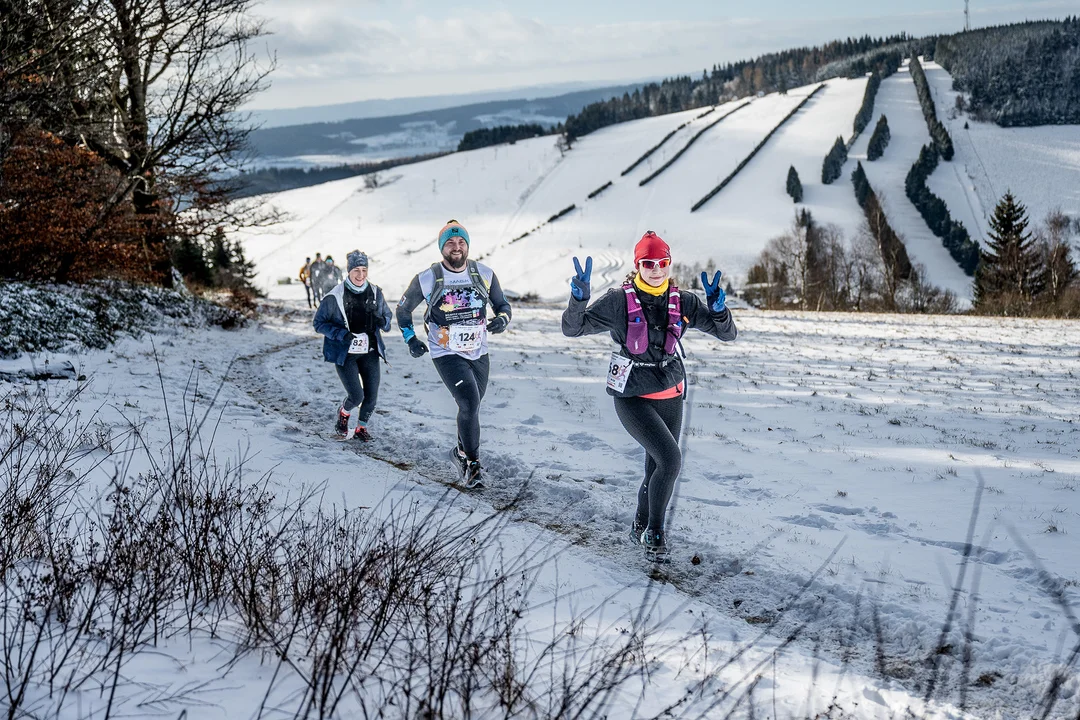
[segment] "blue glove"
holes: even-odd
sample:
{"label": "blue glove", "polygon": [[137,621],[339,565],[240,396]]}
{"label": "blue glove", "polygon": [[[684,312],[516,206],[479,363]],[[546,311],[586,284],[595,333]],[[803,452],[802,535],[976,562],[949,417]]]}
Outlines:
{"label": "blue glove", "polygon": [[590,255],[586,260],[585,269],[583,270],[577,257],[573,258],[575,269],[575,275],[570,281],[571,293],[574,298],[579,301],[584,301],[589,299],[591,292],[590,287],[590,283],[592,268],[592,259]]}
{"label": "blue glove", "polygon": [[708,277],[707,272],[702,272],[701,277],[702,285],[705,291],[706,297],[710,310],[714,313],[718,313],[723,312],[726,308],[726,294],[723,288],[720,287],[722,273],[718,270],[714,276],[713,280],[710,284]]}
{"label": "blue glove", "polygon": [[495,334],[503,332],[507,327],[509,323],[509,319],[505,313],[500,313],[491,320],[486,326],[487,332]]}

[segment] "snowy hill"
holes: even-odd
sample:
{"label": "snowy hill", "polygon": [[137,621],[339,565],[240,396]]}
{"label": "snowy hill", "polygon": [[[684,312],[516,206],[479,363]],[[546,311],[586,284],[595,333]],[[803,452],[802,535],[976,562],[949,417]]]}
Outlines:
{"label": "snowy hill", "polygon": [[[906,62],[898,72],[882,81],[876,99],[873,118],[851,149],[845,172],[856,161],[862,161],[867,177],[878,195],[892,228],[902,236],[911,261],[925,266],[929,282],[954,293],[960,299],[970,299],[972,282],[933,233],[905,193],[905,178],[918,157],[921,148],[930,143],[930,136],[919,103],[914,84]],[[970,213],[957,212],[967,205],[956,201],[964,196],[962,187],[952,173],[951,163],[943,162],[931,177],[931,187],[946,203],[954,217],[964,223],[974,239],[981,237]],[[870,163],[865,157],[872,130],[881,115],[886,115],[892,137],[882,157]]]}
{"label": "snowy hill", "polygon": [[[820,163],[836,136],[847,134],[864,92],[865,80],[832,80],[773,137],[764,149],[728,187],[701,210],[691,215],[689,208],[729,173],[771,129],[815,88],[807,87],[759,98],[710,129],[677,162],[645,186],[638,184],[680,150],[695,133],[742,103],[730,103],[701,118],[702,109],[612,126],[582,138],[563,156],[548,137],[448,156],[385,173],[381,187],[368,189],[362,177],[266,196],[294,218],[269,232],[248,234],[244,239],[248,256],[258,264],[259,283],[272,293],[295,297],[299,289],[277,286],[278,278],[294,276],[304,258],[318,251],[341,258],[357,245],[372,255],[372,274],[393,296],[415,272],[437,258],[433,234],[451,216],[464,223],[473,239],[472,254],[492,263],[507,289],[548,298],[561,297],[572,254],[603,256],[604,279],[614,283],[628,268],[631,247],[645,229],[654,229],[671,241],[677,262],[712,261],[737,283],[769,239],[789,227],[796,208],[783,190],[788,166],[794,163],[803,174],[807,208],[824,222],[833,222],[852,234],[862,218],[849,183],[820,184]],[[690,123],[625,177],[620,173],[677,127]],[[572,204],[575,211],[519,241],[510,242]],[[536,258],[554,261],[551,274],[536,272]],[[587,195],[610,180],[614,184],[591,201]]]}
{"label": "snowy hill", "polygon": [[[951,76],[937,64],[931,62],[924,65],[939,118],[946,125],[953,140],[956,153],[951,171],[956,174],[958,184],[964,188],[967,203],[946,199],[953,214],[964,211],[965,204],[970,208],[973,224],[981,225],[983,238],[995,205],[1008,189],[1027,207],[1033,223],[1042,221],[1051,210],[1058,209],[1073,218],[1080,218],[1080,125],[1064,125],[1003,128],[991,123],[979,122],[957,109],[956,97]],[[936,184],[941,168],[931,176],[931,188],[938,193]],[[961,215],[962,220],[967,227],[968,216]]]}
{"label": "snowy hill", "polygon": [[[360,177],[263,197],[289,212],[293,219],[271,231],[245,234],[246,255],[257,263],[260,285],[274,296],[303,297],[301,288],[277,285],[279,278],[294,277],[304,258],[320,251],[342,259],[348,250],[360,246],[373,258],[372,275],[394,296],[413,274],[437,258],[433,234],[451,217],[464,223],[473,238],[472,255],[492,264],[507,289],[550,299],[562,298],[573,255],[596,257],[601,285],[617,282],[629,268],[630,248],[643,231],[653,229],[670,241],[677,263],[714,262],[737,287],[768,240],[789,227],[796,208],[783,189],[788,167],[795,165],[804,184],[804,204],[819,222],[836,224],[850,238],[863,220],[848,179],[857,160],[864,160],[871,129],[881,114],[888,116],[893,138],[883,158],[863,165],[895,229],[904,237],[911,259],[926,266],[930,282],[970,299],[972,280],[961,271],[906,197],[903,180],[929,137],[906,66],[881,84],[871,125],[854,143],[840,179],[828,187],[820,182],[822,159],[838,135],[847,138],[864,93],[865,79],[828,81],[772,138],[726,188],[695,213],[689,208],[718,184],[814,87],[806,87],[753,99],[746,108],[739,102],[614,125],[583,137],[565,154],[545,137],[453,155],[383,173],[376,188]],[[948,75],[934,63],[925,64],[941,116],[957,144],[957,159],[941,164],[928,183],[976,239],[983,239],[988,216],[1002,191],[1011,186],[1038,221],[1054,206],[1080,218],[1080,183],[1074,182],[1080,165],[1080,138],[1075,127],[1005,129],[969,121],[956,113]],[[645,185],[640,184],[683,149],[693,137],[730,111],[728,116],[702,134],[677,161]],[[620,173],[676,129],[662,146],[625,176]],[[572,205],[575,209],[550,224],[548,219]],[[610,182],[609,186],[590,200],[589,195]]]}

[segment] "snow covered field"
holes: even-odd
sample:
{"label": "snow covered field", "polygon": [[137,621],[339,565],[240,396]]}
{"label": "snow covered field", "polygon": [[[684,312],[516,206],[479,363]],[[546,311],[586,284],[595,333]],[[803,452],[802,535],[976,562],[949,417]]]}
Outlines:
{"label": "snow covered field", "polygon": [[[1057,670],[1065,670],[1061,697],[1049,717],[1074,717],[1080,708],[1080,678],[1066,662],[1079,637],[1061,604],[1078,602],[1080,397],[1080,327],[1077,323],[956,317],[821,315],[739,311],[740,340],[725,345],[696,334],[687,341],[692,387],[686,462],[669,523],[675,561],[661,571],[652,618],[665,623],[644,656],[650,661],[649,682],[626,687],[610,710],[616,717],[649,717],[685,697],[687,711],[756,681],[755,692],[734,716],[814,717],[834,703],[844,718],[900,718],[909,706],[922,718],[1029,718]],[[220,461],[244,453],[251,482],[268,471],[281,498],[324,483],[324,506],[368,507],[383,515],[393,503],[446,508],[451,514],[486,513],[525,490],[499,542],[506,555],[537,550],[550,559],[538,569],[524,623],[540,636],[595,607],[582,632],[614,642],[648,591],[651,568],[625,540],[643,455],[621,428],[601,382],[609,342],[602,336],[568,341],[559,334],[557,306],[519,306],[509,331],[492,342],[492,380],[484,405],[482,450],[490,488],[472,496],[447,490],[444,455],[453,438],[453,404],[428,359],[412,360],[401,343],[391,339],[372,444],[342,444],[326,439],[341,392],[310,325],[310,312],[294,306],[238,332],[178,330],[155,337],[162,370],[159,379],[149,338],[74,358],[92,385],[67,411],[99,412],[102,423],[120,429],[139,422],[151,447],[168,447],[184,402],[207,408],[220,382],[213,432]],[[127,715],[175,717],[186,702],[199,717],[251,717],[273,681],[270,705],[289,715],[296,679],[251,655],[231,665],[228,626],[218,638],[175,638],[131,658],[119,698]],[[749,645],[749,649],[692,698],[686,690]],[[82,716],[106,702],[94,691],[78,695]],[[937,662],[933,707],[924,716],[920,705]],[[969,564],[964,567],[965,537],[977,506]],[[965,636],[970,635],[971,666],[962,682]],[[48,383],[49,393],[66,393],[74,382]],[[955,598],[952,630],[939,636]],[[725,715],[738,692],[714,711]],[[96,476],[105,488],[111,463]],[[967,716],[955,709],[966,692]]]}

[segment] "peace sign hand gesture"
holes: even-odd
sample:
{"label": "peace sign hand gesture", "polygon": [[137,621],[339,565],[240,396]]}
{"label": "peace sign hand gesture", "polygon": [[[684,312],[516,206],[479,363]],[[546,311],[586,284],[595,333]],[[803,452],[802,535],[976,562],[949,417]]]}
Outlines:
{"label": "peace sign hand gesture", "polygon": [[592,268],[592,257],[587,256],[584,271],[578,258],[574,256],[575,275],[570,281],[571,293],[574,298],[579,301],[587,301],[591,294],[590,284]]}
{"label": "peace sign hand gesture", "polygon": [[714,313],[722,313],[726,308],[726,294],[724,290],[720,285],[722,272],[717,271],[714,276],[712,282],[709,281],[707,272],[702,272],[701,277],[702,285],[705,291],[706,297],[710,310]]}

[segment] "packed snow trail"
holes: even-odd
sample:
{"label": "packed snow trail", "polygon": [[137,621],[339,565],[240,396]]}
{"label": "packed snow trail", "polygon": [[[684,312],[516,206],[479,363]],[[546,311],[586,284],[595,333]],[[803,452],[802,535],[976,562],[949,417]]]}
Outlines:
{"label": "packed snow trail", "polygon": [[[742,316],[743,335],[733,349],[695,336],[687,343],[695,400],[676,518],[670,528],[674,563],[659,570],[626,540],[642,453],[617,424],[601,383],[604,338],[552,346],[561,309],[521,306],[510,329],[493,344],[492,379],[483,406],[482,454],[487,489],[462,499],[479,507],[513,507],[515,518],[555,532],[629,570],[659,578],[718,610],[767,627],[772,637],[799,636],[798,644],[834,658],[852,654],[866,671],[884,660],[893,682],[920,681],[930,640],[938,634],[948,593],[932,569],[942,553],[957,563],[964,553],[963,533],[942,532],[939,514],[968,516],[970,474],[951,475],[948,466],[983,465],[993,500],[1026,452],[996,465],[985,449],[1017,435],[1008,415],[1023,407],[1039,408],[1032,426],[1059,449],[1076,446],[1076,429],[1059,420],[1080,406],[1080,391],[1061,396],[1061,381],[1080,361],[1051,350],[1043,331],[1024,323],[1033,355],[1051,353],[1040,377],[1055,393],[1040,401],[1019,390],[1029,383],[1009,376],[1009,356],[989,346],[979,322],[961,333],[970,345],[962,352],[935,333],[960,331],[972,318],[908,318],[867,323],[866,318],[843,315]],[[445,453],[453,443],[454,404],[428,361],[412,359],[389,337],[391,368],[386,367],[370,444],[323,442],[332,451],[366,455],[415,473],[418,491],[435,497],[453,483]],[[1014,597],[1027,589],[1029,600],[1017,600],[1014,633],[978,632],[975,669],[983,673],[1005,668],[1020,680],[1005,687],[972,691],[973,704],[1020,707],[1043,690],[1049,660],[1036,649],[1058,613],[1049,599],[1039,597],[1040,577],[1004,539],[980,541],[970,554],[982,569],[984,590],[1004,584]],[[253,398],[318,437],[328,427],[340,394],[322,360],[318,337],[310,336],[237,361],[236,382]],[[979,627],[996,627],[1003,600],[989,600],[978,608]],[[956,693],[955,664],[947,662],[940,698]],[[1066,454],[1051,462],[1067,476],[1080,471],[1080,463]],[[897,475],[911,478],[903,495],[889,494]],[[1011,382],[1014,390],[987,396],[989,387]],[[957,422],[956,407],[971,407],[969,422]],[[296,314],[289,332],[303,332],[304,313]],[[967,379],[956,382],[956,364],[970,367]],[[803,345],[815,332],[815,317],[821,344]]]}

